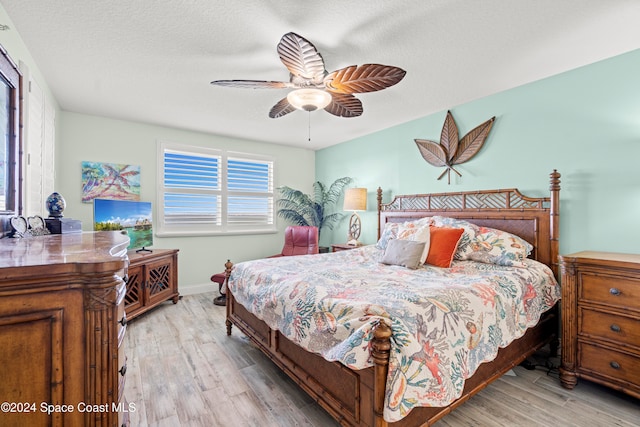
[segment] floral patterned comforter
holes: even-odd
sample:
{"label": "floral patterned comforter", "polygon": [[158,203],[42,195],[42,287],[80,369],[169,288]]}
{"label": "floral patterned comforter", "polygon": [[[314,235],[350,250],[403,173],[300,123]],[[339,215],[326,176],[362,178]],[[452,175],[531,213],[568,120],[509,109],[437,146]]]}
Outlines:
{"label": "floral patterned comforter", "polygon": [[560,289],[549,267],[535,261],[525,260],[527,267],[507,267],[470,261],[454,261],[450,269],[425,266],[416,270],[377,263],[384,252],[372,245],[355,249],[326,254],[272,258],[240,263],[235,266],[229,282],[229,288],[238,302],[269,325],[308,351],[317,353],[330,361],[338,361],[353,369],[362,369],[373,365],[368,351],[372,328],[380,318],[391,327],[393,333],[384,416],[389,423],[401,419],[415,406],[446,406],[461,395],[465,379],[471,376],[481,363],[494,359],[497,351],[523,335],[527,328],[535,325],[543,312],[551,308],[560,298]]}

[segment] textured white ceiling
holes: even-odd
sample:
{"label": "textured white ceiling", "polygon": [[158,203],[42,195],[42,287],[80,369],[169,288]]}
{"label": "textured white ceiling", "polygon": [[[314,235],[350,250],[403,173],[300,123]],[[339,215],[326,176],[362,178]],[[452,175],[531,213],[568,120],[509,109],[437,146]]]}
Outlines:
{"label": "textured white ceiling", "polygon": [[[640,48],[640,0],[321,0],[270,0],[0,0],[24,41],[63,110],[316,149],[336,144],[491,94]],[[225,88],[210,85],[210,81],[220,79],[289,80],[288,72],[279,59],[275,48],[282,35],[292,30],[312,42],[323,56],[328,72],[347,66],[374,63],[399,66],[408,72],[402,82],[383,91],[357,95],[363,102],[364,114],[357,118],[337,118],[325,112],[295,112],[276,120],[268,117],[269,108],[286,95],[286,90]],[[312,140],[308,141],[309,118]]]}

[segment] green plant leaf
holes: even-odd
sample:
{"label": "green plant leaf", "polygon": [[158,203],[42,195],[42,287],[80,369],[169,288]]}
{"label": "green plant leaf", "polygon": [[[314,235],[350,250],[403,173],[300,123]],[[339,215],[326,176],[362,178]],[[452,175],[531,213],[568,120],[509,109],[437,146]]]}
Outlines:
{"label": "green plant leaf", "polygon": [[323,200],[325,205],[332,205],[337,203],[341,196],[343,192],[345,187],[352,182],[352,178],[348,177],[344,177],[338,179],[332,183],[329,189],[325,194],[326,197]]}
{"label": "green plant leaf", "polygon": [[278,211],[278,215],[287,221],[294,225],[306,226],[310,225],[304,216],[299,213],[298,211],[290,209],[281,209]]}
{"label": "green plant leaf", "polygon": [[278,188],[281,197],[276,202],[278,216],[295,225],[308,225],[318,227],[319,231],[325,227],[332,229],[334,225],[344,215],[340,212],[328,213],[340,199],[346,185],[352,182],[352,178],[348,177],[343,177],[334,181],[328,189],[324,184],[319,181],[313,182],[313,198],[309,195],[305,194],[300,191],[287,186],[282,186]]}
{"label": "green plant leaf", "polygon": [[344,213],[332,213],[332,214],[325,216],[324,226],[329,230],[333,230],[334,227],[336,222],[340,219],[344,217]]}

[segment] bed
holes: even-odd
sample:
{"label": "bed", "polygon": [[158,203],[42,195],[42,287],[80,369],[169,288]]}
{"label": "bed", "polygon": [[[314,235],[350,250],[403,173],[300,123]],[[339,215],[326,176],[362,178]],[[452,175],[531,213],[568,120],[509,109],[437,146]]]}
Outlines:
{"label": "bed", "polygon": [[[269,358],[311,396],[341,424],[347,426],[412,426],[431,425],[542,347],[549,344],[553,353],[558,346],[558,260],[560,174],[554,170],[550,175],[550,197],[525,197],[516,189],[395,196],[391,203],[382,204],[382,190],[378,188],[378,243],[348,251],[275,260],[258,260],[236,265],[226,263],[227,285],[226,328],[229,336],[234,325],[250,338]],[[453,227],[470,223],[474,230],[496,230],[523,241],[529,254],[520,267],[508,267],[466,259],[454,260],[449,269],[422,267],[410,272],[404,267],[379,263],[387,250],[380,247],[390,230],[410,224],[433,224],[436,220]],[[427,274],[441,278],[460,274],[453,285],[446,285],[449,297],[457,292],[471,292],[457,301],[478,298],[478,309],[489,307],[488,311],[475,314],[466,305],[456,308],[474,319],[450,317],[455,302],[421,293],[417,297],[413,292],[433,292],[422,278]],[[488,290],[483,281],[500,282],[500,288],[513,290],[516,286],[505,284],[509,269],[527,282],[517,300],[520,308],[512,308],[502,296]],[[398,305],[396,295],[404,302],[430,307],[430,312],[411,316],[412,321],[405,321],[395,314],[414,310]],[[533,276],[542,276],[543,287],[532,292]],[[369,301],[357,300],[355,288],[363,289]],[[504,321],[513,338],[495,326]],[[346,321],[341,323],[341,315],[352,311],[357,314]],[[295,301],[296,308],[282,306],[285,300]],[[314,306],[327,306],[332,309],[312,312]],[[458,346],[444,351],[444,341]],[[441,338],[443,330],[451,330],[452,336]],[[322,276],[308,276],[318,267]],[[309,299],[308,295],[323,295],[321,299]],[[370,276],[363,276],[362,268],[370,270]],[[328,337],[320,333],[325,330],[335,335]],[[304,293],[307,300],[298,298],[298,293]],[[393,289],[385,295],[379,289]],[[488,343],[496,346],[494,355]]]}

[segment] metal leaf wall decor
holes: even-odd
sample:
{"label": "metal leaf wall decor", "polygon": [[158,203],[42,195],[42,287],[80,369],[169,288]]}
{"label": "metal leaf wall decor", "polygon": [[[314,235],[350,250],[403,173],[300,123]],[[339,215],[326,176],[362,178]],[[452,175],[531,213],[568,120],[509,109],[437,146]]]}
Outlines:
{"label": "metal leaf wall decor", "polygon": [[495,116],[475,128],[469,132],[461,139],[459,139],[457,126],[450,111],[448,111],[446,116],[445,121],[441,134],[440,143],[428,140],[420,139],[414,139],[422,156],[428,163],[434,166],[446,168],[438,178],[439,181],[446,173],[448,177],[448,184],[450,184],[450,175],[451,171],[455,172],[458,176],[463,176],[452,166],[464,163],[476,155],[482,147],[490,131],[495,120]]}

